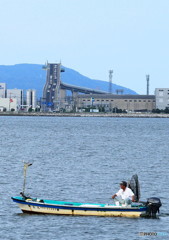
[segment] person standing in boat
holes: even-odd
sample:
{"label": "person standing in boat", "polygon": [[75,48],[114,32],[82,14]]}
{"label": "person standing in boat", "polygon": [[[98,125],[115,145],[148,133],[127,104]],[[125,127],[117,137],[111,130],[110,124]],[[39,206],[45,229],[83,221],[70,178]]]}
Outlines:
{"label": "person standing in boat", "polygon": [[112,197],[115,201],[115,203],[120,202],[118,203],[123,204],[127,205],[130,204],[135,201],[134,193],[133,193],[131,189],[127,187],[127,183],[126,181],[122,181],[120,184],[120,189],[117,193],[112,196]]}

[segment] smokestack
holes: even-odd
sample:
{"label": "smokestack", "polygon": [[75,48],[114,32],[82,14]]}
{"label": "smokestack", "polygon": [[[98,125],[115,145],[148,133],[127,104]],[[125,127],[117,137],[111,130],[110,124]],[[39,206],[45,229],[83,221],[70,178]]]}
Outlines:
{"label": "smokestack", "polygon": [[147,95],[149,95],[149,80],[150,76],[148,75],[146,75],[147,87]]}
{"label": "smokestack", "polygon": [[112,94],[112,78],[113,70],[109,70],[109,93]]}

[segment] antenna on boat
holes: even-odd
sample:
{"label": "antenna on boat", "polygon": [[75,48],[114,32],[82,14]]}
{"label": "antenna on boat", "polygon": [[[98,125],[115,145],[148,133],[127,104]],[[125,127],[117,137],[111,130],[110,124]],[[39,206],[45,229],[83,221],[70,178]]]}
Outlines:
{"label": "antenna on boat", "polygon": [[26,185],[26,178],[27,168],[33,164],[31,163],[22,162],[24,163],[24,178],[23,187],[23,191],[22,192],[24,196],[24,193]]}

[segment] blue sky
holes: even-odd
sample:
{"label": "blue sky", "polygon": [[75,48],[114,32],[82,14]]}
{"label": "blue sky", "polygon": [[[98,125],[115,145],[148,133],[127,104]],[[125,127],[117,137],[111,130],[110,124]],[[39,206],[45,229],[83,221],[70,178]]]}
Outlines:
{"label": "blue sky", "polygon": [[11,65],[21,63],[31,63],[44,64],[47,60],[50,62],[61,62],[65,66],[76,70],[87,77],[100,80],[108,81],[108,73],[109,69],[113,69],[113,83],[133,89],[140,94],[146,94],[146,74],[150,74],[150,93],[153,94],[156,87],[169,87],[169,0],[0,0],[0,65]]}

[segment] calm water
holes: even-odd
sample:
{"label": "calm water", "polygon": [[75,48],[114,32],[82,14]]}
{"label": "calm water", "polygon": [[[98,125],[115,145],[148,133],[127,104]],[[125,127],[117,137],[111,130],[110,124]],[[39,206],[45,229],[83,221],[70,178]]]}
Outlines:
{"label": "calm water", "polygon": [[[31,117],[0,117],[0,209],[0,239],[8,239],[12,240],[23,239],[41,239],[48,240],[61,239],[65,240],[70,239],[76,240],[101,239],[111,240],[116,239],[169,239],[169,205],[167,204],[169,200],[169,189],[168,185],[169,181],[169,119],[143,119],[111,118],[87,118]],[[87,202],[112,203],[111,197],[119,188],[119,182],[122,180],[129,180],[133,174],[138,173],[141,186],[142,200],[152,196],[160,197],[163,204],[161,208],[161,215],[160,219],[140,219],[93,217],[82,217],[22,214],[16,204],[12,202],[10,198],[17,195],[22,191],[23,177],[23,160],[33,162],[33,166],[28,169],[27,180],[27,191],[33,197],[61,200]],[[159,232],[157,237],[147,237],[139,236],[139,232]]]}

